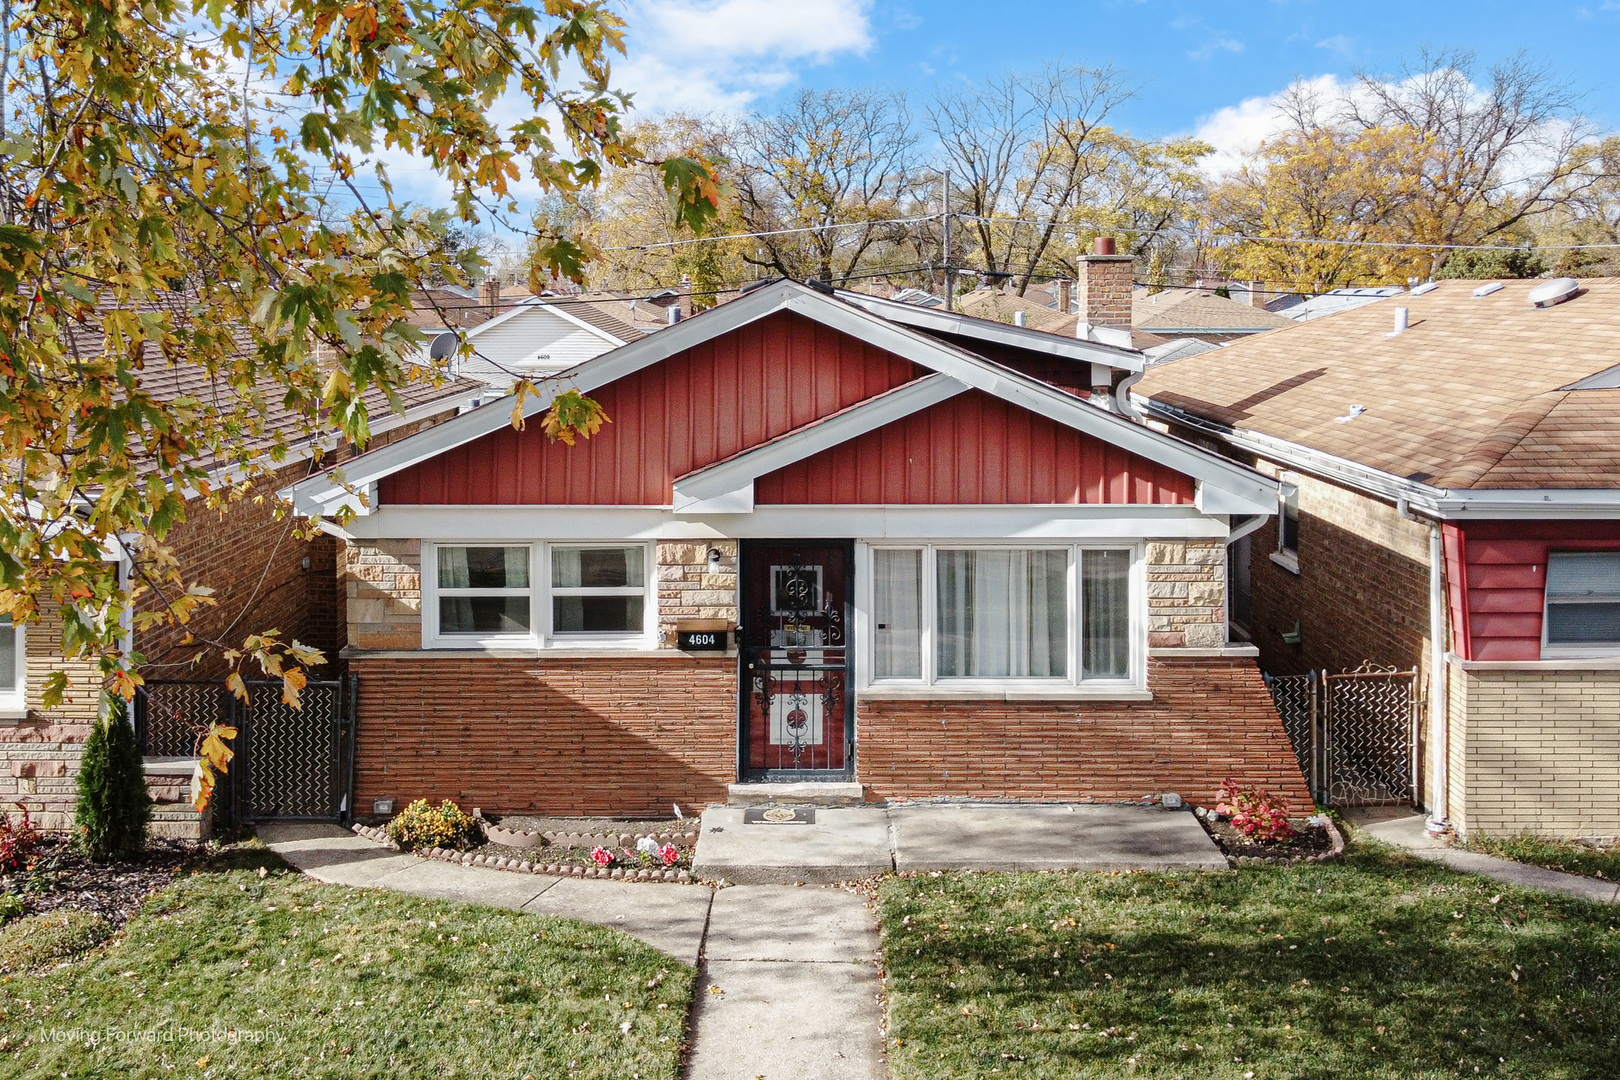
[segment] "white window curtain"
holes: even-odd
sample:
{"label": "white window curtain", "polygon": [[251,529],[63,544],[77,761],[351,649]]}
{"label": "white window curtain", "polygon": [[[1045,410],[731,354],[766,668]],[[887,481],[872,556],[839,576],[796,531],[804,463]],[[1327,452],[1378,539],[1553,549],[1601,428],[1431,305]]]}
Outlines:
{"label": "white window curtain", "polygon": [[941,678],[1059,678],[1067,676],[1067,552],[1063,550],[941,550],[937,552],[938,673]]}
{"label": "white window curtain", "polygon": [[525,635],[530,632],[532,617],[529,570],[530,548],[524,546],[502,547],[443,546],[436,549],[439,617],[439,632],[443,634],[474,634]]}
{"label": "white window curtain", "polygon": [[873,554],[875,677],[879,679],[917,679],[922,677],[921,631],[922,615],[923,553],[921,549],[876,549]]}
{"label": "white window curtain", "polygon": [[1129,598],[1131,553],[1126,550],[1089,550],[1083,552],[1081,561],[1082,617],[1081,650],[1083,679],[1106,678],[1128,678],[1130,673],[1130,613]]}

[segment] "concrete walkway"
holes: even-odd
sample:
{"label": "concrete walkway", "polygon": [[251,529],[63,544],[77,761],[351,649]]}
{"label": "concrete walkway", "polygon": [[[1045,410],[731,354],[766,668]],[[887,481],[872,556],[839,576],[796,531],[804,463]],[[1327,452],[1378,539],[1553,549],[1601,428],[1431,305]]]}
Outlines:
{"label": "concrete walkway", "polygon": [[1227,861],[1191,813],[1148,806],[1096,805],[909,804],[890,807],[813,808],[800,814],[813,820],[773,823],[757,810],[713,806],[702,814],[693,869],[698,877],[741,884],[844,882],[892,871],[969,870],[985,871],[1225,869]]}
{"label": "concrete walkway", "polygon": [[1507,884],[1561,894],[1595,902],[1620,903],[1620,883],[1551,870],[1455,847],[1427,834],[1425,817],[1404,808],[1374,808],[1353,810],[1346,814],[1347,819],[1368,835],[1425,859],[1443,864],[1453,869],[1486,877]]}
{"label": "concrete walkway", "polygon": [[646,884],[527,875],[426,860],[394,852],[337,826],[265,826],[258,831],[264,844],[298,870],[325,882],[560,916],[615,928],[699,969],[686,1080],[881,1080],[885,1076],[877,921],[864,898],[844,890],[775,886],[740,887],[716,891],[701,885]]}

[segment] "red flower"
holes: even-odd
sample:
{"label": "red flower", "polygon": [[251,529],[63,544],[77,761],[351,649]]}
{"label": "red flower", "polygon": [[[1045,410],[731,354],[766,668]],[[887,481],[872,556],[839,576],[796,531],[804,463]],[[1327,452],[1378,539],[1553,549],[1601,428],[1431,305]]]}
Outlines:
{"label": "red flower", "polygon": [[611,865],[614,860],[614,855],[601,846],[597,846],[590,852],[590,858],[600,866],[605,868]]}
{"label": "red flower", "polygon": [[658,850],[657,854],[666,867],[672,867],[679,861],[680,854],[677,848],[671,843],[667,843]]}

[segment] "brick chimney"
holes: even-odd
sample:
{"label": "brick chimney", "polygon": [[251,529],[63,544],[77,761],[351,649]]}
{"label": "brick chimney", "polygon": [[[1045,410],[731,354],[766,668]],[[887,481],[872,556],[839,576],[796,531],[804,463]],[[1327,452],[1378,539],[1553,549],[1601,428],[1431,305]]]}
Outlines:
{"label": "brick chimney", "polygon": [[1117,254],[1114,237],[1099,237],[1094,240],[1092,253],[1080,259],[1080,304],[1079,321],[1090,327],[1129,331],[1131,324],[1133,256]]}
{"label": "brick chimney", "polygon": [[487,277],[481,282],[479,291],[481,304],[493,315],[498,314],[501,302],[501,284],[498,278],[493,277]]}
{"label": "brick chimney", "polygon": [[1249,306],[1257,308],[1264,308],[1266,303],[1266,288],[1264,282],[1251,280],[1247,284]]}
{"label": "brick chimney", "polygon": [[678,289],[679,294],[678,301],[681,319],[689,318],[693,315],[692,296],[692,286],[688,275],[682,274]]}
{"label": "brick chimney", "polygon": [[1072,293],[1071,282],[1065,278],[1059,278],[1056,283],[1056,310],[1065,315],[1070,314],[1072,306]]}

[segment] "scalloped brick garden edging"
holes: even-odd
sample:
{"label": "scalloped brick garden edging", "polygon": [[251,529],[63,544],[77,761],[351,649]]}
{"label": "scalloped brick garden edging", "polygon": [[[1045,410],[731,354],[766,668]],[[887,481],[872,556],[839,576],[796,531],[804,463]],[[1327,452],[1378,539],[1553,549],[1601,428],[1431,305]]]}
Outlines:
{"label": "scalloped brick garden edging", "polygon": [[548,846],[575,848],[593,848],[599,846],[610,848],[632,848],[642,838],[651,838],[660,846],[668,842],[679,848],[694,848],[697,840],[697,832],[672,832],[608,834],[567,833],[558,831],[534,832],[507,828],[485,817],[479,808],[474,808],[471,815],[483,829],[490,843],[521,850],[528,850]]}
{"label": "scalloped brick garden edging", "polygon": [[[355,823],[351,829],[357,834],[391,849],[426,859],[499,870],[548,876],[622,880],[634,882],[649,882],[691,883],[693,879],[689,870],[624,869],[618,868],[611,870],[575,865],[549,864],[440,848],[404,850],[389,838],[384,828]],[[614,842],[619,838],[602,836],[603,841]]]}

